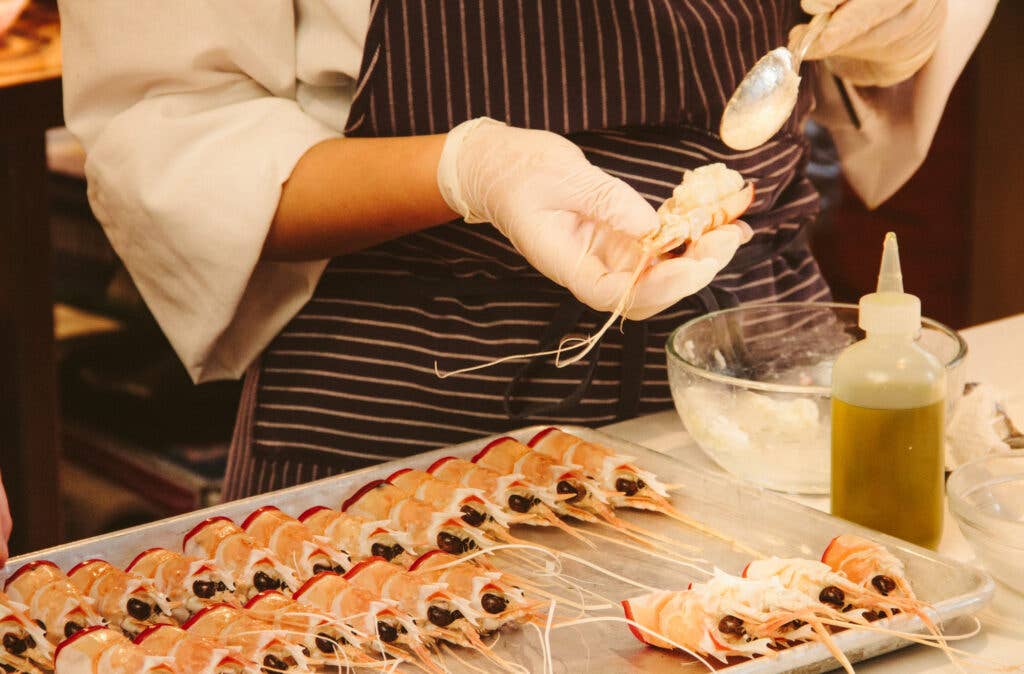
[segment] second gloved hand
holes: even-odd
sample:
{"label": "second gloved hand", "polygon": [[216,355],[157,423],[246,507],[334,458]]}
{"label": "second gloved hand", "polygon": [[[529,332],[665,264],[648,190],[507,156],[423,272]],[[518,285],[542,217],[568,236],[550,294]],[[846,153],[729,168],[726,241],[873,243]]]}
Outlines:
{"label": "second gloved hand", "polygon": [[[823,59],[832,72],[857,86],[890,86],[910,78],[925,64],[935,50],[946,18],[948,0],[801,0],[803,11],[813,15],[832,12],[832,16],[821,34],[811,45],[806,55],[807,60]],[[802,24],[793,28],[788,39],[791,49],[800,42],[809,24]]]}
{"label": "second gloved hand", "polygon": [[750,235],[745,225],[727,225],[705,235],[682,256],[662,260],[645,271],[634,288],[630,287],[634,272],[646,253],[640,241],[659,230],[659,216],[643,197],[625,183],[589,163],[580,148],[559,135],[544,131],[518,129],[484,117],[463,123],[449,133],[438,168],[438,185],[448,205],[470,223],[491,222],[537,270],[575,295],[582,302],[599,311],[612,311],[627,293],[633,293],[625,316],[632,319],[646,319],[707,285]]}

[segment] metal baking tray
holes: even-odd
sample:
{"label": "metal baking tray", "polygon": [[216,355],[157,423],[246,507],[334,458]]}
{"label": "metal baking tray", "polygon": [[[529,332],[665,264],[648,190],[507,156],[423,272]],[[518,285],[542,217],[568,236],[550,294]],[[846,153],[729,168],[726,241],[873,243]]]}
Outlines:
{"label": "metal baking tray", "polygon": [[[676,508],[767,555],[817,558],[832,537],[841,533],[857,533],[883,543],[906,564],[907,573],[919,597],[931,603],[940,621],[977,612],[991,597],[995,584],[984,572],[906,542],[858,526],[788,500],[782,496],[724,475],[692,469],[673,458],[584,427],[562,426],[565,430],[636,458],[636,464],[659,475],[663,481],[680,487],[673,492]],[[338,508],[343,499],[368,481],[387,476],[400,467],[425,468],[442,456],[470,457],[493,438],[485,438],[356,471],[17,557],[7,563],[5,575],[31,560],[48,559],[66,569],[86,559],[98,556],[123,567],[140,551],[155,546],[179,548],[183,535],[198,522],[212,515],[223,515],[239,521],[259,505],[274,504],[293,516],[316,504]],[[677,674],[686,657],[641,645],[620,622],[599,622],[560,629],[552,632],[552,657],[555,672],[616,672],[639,671]],[[516,527],[515,535],[583,557],[619,574],[658,588],[680,589],[705,575],[645,554],[604,543],[593,549],[558,531]],[[750,557],[715,538],[707,537],[661,515],[621,510],[624,519],[701,548],[697,554],[711,566],[738,574]],[[820,644],[802,644],[767,657],[740,661],[725,668],[734,673],[824,672],[839,665]],[[537,630],[522,629],[504,634],[495,650],[503,656],[536,672],[544,671],[545,660]],[[835,635],[836,641],[853,663],[903,647],[909,642],[875,632],[847,631]],[[568,561],[564,570],[598,594],[615,602],[644,593],[635,587]],[[918,619],[905,615],[891,619],[900,630],[920,630]],[[536,425],[509,434],[524,441],[544,427]],[[622,615],[612,608],[593,615]],[[695,662],[686,671],[704,671]],[[445,661],[456,672],[460,663]]]}

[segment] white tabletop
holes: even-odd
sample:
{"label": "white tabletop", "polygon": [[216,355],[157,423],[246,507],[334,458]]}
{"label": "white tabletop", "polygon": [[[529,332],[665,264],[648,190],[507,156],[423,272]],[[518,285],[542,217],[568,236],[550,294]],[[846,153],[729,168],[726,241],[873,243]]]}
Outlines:
{"label": "white tabletop", "polygon": [[[991,384],[1008,395],[1007,406],[1016,419],[1024,418],[1024,349],[1020,346],[1024,331],[1024,313],[1012,317],[966,329],[961,332],[968,343],[967,380]],[[999,583],[992,603],[976,616],[983,622],[980,635],[956,644],[960,648],[1007,665],[1024,665],[1024,596]],[[722,470],[703,454],[686,432],[674,410],[607,426],[602,430],[619,437],[675,456],[692,465],[715,471]],[[857,671],[868,673],[895,672],[956,672],[942,653],[934,649],[915,646],[867,661],[857,667]],[[947,511],[944,533],[937,551],[952,558],[974,564],[979,563]],[[829,509],[828,497],[793,496],[795,500],[824,511]]]}

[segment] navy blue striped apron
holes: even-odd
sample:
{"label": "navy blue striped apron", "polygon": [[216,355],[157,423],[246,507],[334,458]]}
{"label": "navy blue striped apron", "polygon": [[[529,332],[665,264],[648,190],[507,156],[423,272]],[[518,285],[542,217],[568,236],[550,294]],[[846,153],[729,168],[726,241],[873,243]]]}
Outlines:
{"label": "navy blue striped apron", "polygon": [[808,151],[801,127],[813,101],[803,95],[793,116],[775,138],[755,151],[733,152],[715,134],[724,104],[742,76],[764,52],[785,43],[789,28],[803,20],[797,0],[443,0],[379,0],[374,3],[357,90],[346,129],[348,136],[372,137],[443,133],[464,120],[485,115],[522,127],[545,129],[569,136],[593,163],[630,184],[656,206],[669,196],[684,170],[720,160],[755,183],[756,199],[745,218],[756,234],[708,288],[645,322],[626,322],[624,331],[610,331],[586,360],[558,370],[549,359],[506,363],[459,377],[437,379],[433,364],[446,371],[553,346],[564,334],[592,332],[607,317],[580,304],[566,291],[537,273],[491,225],[456,221],[332,260],[309,303],[282,331],[247,377],[227,478],[226,498],[236,498],[533,423],[602,424],[670,407],[663,343],[672,329],[698,313],[749,301],[827,299],[828,291],[800,231],[817,212],[817,195],[803,173]]}

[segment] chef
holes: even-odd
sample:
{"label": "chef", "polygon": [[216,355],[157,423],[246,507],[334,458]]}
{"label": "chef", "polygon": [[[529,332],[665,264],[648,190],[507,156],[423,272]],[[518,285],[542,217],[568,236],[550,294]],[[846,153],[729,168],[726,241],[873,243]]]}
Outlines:
{"label": "chef", "polygon": [[[808,147],[801,130],[817,99],[816,118],[832,131],[852,184],[872,206],[893,194],[922,161],[950,89],[991,15],[995,0],[489,0],[485,2],[402,0],[255,0],[244,2],[62,1],[66,122],[86,147],[90,204],[158,322],[196,382],[246,376],[225,486],[229,500],[533,423],[604,424],[671,405],[662,347],[670,330],[697,314],[750,301],[823,301],[829,292],[801,232],[817,213],[817,195],[803,173]],[[684,170],[722,161],[754,184],[757,197],[743,219],[754,231],[749,243],[740,225],[723,227],[680,256],[658,262],[641,277],[625,323],[578,363],[559,369],[547,358],[508,362],[443,380],[434,371],[469,367],[514,354],[553,348],[564,335],[592,333],[626,290],[642,238],[659,224],[654,208],[669,196]],[[765,52],[800,36],[813,15],[828,12],[832,19],[811,50],[797,109],[781,131],[761,147],[740,153],[724,145],[715,132],[725,103],[744,74]]]}

